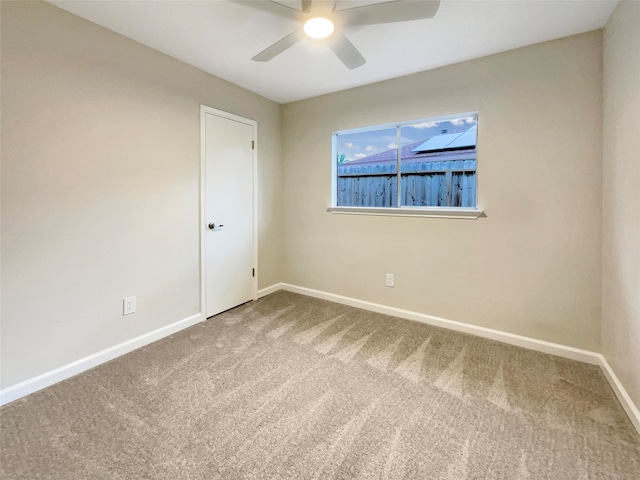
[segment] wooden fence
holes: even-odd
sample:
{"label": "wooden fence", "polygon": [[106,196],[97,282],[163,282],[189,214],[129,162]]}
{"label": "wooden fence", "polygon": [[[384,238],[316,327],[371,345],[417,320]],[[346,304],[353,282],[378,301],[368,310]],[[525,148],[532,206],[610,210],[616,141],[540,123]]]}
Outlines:
{"label": "wooden fence", "polygon": [[[463,160],[402,163],[401,171],[401,206],[439,206],[476,207],[476,160]],[[397,169],[395,164],[367,165],[343,165],[338,166],[338,180],[337,205],[342,206],[395,207],[397,199]]]}

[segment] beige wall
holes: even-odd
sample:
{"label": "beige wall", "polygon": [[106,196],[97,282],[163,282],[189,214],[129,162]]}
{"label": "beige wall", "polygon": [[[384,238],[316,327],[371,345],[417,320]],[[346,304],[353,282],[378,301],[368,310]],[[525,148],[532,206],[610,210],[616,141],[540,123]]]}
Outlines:
{"label": "beige wall", "polygon": [[602,351],[636,405],[640,407],[640,158],[640,29],[640,3],[621,1],[604,29],[604,127],[603,150],[603,276]]}
{"label": "beige wall", "polygon": [[[601,137],[602,127],[601,32],[597,31],[508,52],[431,71],[285,105],[283,113],[283,145],[285,282],[590,350],[599,350],[601,301]],[[331,131],[471,111],[479,111],[478,155],[479,203],[487,218],[464,220],[339,215],[325,212],[330,203]],[[396,288],[384,287],[385,272],[395,273]]]}
{"label": "beige wall", "polygon": [[[2,2],[2,263],[1,384],[4,388],[199,312],[199,213],[200,103],[259,121],[259,276],[260,288],[281,281],[280,203],[280,106],[274,103],[42,2]],[[122,317],[122,298],[137,295],[138,311],[134,316]]]}

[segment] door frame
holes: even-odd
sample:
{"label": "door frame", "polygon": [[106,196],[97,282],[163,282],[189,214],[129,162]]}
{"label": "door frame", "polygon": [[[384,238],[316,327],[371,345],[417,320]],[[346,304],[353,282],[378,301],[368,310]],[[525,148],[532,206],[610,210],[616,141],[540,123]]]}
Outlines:
{"label": "door frame", "polygon": [[258,209],[257,194],[257,153],[258,149],[257,134],[257,121],[249,119],[224,111],[203,105],[200,105],[201,148],[200,163],[200,247],[200,308],[203,322],[207,319],[206,299],[207,295],[205,236],[207,234],[205,212],[206,176],[206,115],[210,114],[247,125],[252,127],[252,139],[253,143],[252,156],[253,182],[252,188],[253,196],[253,262],[255,273],[252,284],[253,300],[257,300],[257,291],[259,270],[258,269],[258,226],[257,213]]}

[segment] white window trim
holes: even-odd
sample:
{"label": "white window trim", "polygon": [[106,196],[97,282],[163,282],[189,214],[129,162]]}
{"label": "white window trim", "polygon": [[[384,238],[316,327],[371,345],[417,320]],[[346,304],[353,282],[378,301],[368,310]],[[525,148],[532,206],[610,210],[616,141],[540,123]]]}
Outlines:
{"label": "white window trim", "polygon": [[399,207],[360,207],[338,206],[327,207],[327,212],[335,214],[367,215],[382,216],[421,217],[461,219],[466,219],[475,220],[484,215],[484,211],[477,208],[476,209],[456,207],[427,207],[423,208]]}
{"label": "white window trim", "polygon": [[[337,135],[363,132],[368,131],[375,127],[380,129],[398,127],[412,124],[420,120],[409,120],[411,121],[395,122],[386,124],[336,131],[332,132],[331,191],[331,206],[326,209],[328,213],[336,214],[414,217],[465,219],[475,219],[485,216],[483,210],[478,207],[474,208],[454,207],[404,207],[400,206],[392,207],[370,207],[348,206],[337,206],[337,172],[338,166],[334,155],[337,150]],[[468,116],[478,117],[478,111],[455,114],[427,118],[428,121],[440,122]],[[476,170],[476,182],[479,174]]]}

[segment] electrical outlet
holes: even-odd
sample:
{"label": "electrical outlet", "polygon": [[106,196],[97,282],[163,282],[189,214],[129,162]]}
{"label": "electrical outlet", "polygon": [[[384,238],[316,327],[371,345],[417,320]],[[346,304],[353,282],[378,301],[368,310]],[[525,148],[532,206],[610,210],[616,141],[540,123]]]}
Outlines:
{"label": "electrical outlet", "polygon": [[387,273],[386,276],[386,286],[389,287],[394,287],[394,274]]}
{"label": "electrical outlet", "polygon": [[127,315],[132,314],[136,312],[136,298],[135,296],[133,297],[128,297],[124,299],[123,304],[123,315]]}

